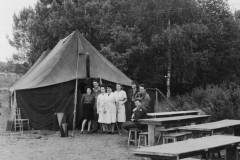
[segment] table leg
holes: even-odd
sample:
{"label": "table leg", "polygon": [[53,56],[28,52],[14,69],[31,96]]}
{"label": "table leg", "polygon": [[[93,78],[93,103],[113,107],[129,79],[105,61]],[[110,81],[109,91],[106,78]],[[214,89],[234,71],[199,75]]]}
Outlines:
{"label": "table leg", "polygon": [[149,124],[148,127],[148,142],[149,140],[148,145],[150,146],[154,146],[155,144],[155,125]]}
{"label": "table leg", "polygon": [[226,148],[226,153],[225,160],[239,160],[238,155],[237,147],[235,145],[235,147],[227,149]]}
{"label": "table leg", "polygon": [[234,136],[240,136],[240,128],[236,128],[238,129],[234,129]]}

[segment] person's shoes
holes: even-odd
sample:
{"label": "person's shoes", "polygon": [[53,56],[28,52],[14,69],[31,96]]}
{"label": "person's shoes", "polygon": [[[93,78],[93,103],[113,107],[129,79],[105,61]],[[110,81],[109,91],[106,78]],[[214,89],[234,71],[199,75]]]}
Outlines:
{"label": "person's shoes", "polygon": [[92,132],[91,131],[87,131],[87,134],[91,134]]}
{"label": "person's shoes", "polygon": [[95,131],[91,130],[87,132],[94,133],[94,132]]}
{"label": "person's shoes", "polygon": [[112,132],[109,131],[107,134],[111,134]]}
{"label": "person's shoes", "polygon": [[102,131],[99,133],[104,134],[105,134],[105,131]]}
{"label": "person's shoes", "polygon": [[116,133],[112,132],[110,133],[113,135]]}
{"label": "person's shoes", "polygon": [[91,130],[91,133],[97,133],[97,130]]}
{"label": "person's shoes", "polygon": [[83,134],[83,131],[80,131],[80,134]]}

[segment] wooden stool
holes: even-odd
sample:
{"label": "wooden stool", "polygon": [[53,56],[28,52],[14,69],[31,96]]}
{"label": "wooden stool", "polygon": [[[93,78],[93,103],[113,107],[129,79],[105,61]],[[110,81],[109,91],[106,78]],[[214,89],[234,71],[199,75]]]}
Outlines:
{"label": "wooden stool", "polygon": [[178,128],[172,127],[174,128],[162,128],[157,130],[161,133],[160,134],[156,145],[159,145],[161,140],[163,136],[163,135],[171,133],[175,133],[178,132]]}
{"label": "wooden stool", "polygon": [[[141,146],[145,146],[145,147],[149,144],[147,142],[148,132],[141,132],[140,134],[139,132],[138,146],[139,149],[140,147]],[[143,140],[144,138],[144,145],[141,145],[141,140]]]}
{"label": "wooden stool", "polygon": [[173,142],[177,142],[179,139],[184,140],[188,139],[187,138],[187,135],[192,134],[189,132],[180,132],[176,133],[172,133],[163,135],[163,144],[169,143],[168,142],[169,139],[173,140]]}
{"label": "wooden stool", "polygon": [[[128,146],[129,146],[130,142],[134,142],[135,144],[135,146],[137,146],[137,142],[138,138],[137,140],[137,134],[138,132],[142,132],[142,130],[138,128],[130,128],[129,133],[128,142]],[[133,139],[132,137],[132,132],[134,135]]]}

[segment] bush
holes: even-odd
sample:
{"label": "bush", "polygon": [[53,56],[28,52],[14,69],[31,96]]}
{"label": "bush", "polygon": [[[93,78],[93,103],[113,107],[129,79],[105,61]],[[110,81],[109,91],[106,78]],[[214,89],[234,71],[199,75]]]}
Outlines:
{"label": "bush", "polygon": [[203,111],[207,114],[212,115],[211,121],[212,120],[213,121],[225,119],[240,119],[240,86],[237,85],[232,83],[233,84],[223,84],[219,86],[214,85],[210,85],[206,87],[206,89],[201,88],[197,88],[192,91],[192,93],[183,95],[184,96],[177,96],[177,106],[179,110],[201,109]]}

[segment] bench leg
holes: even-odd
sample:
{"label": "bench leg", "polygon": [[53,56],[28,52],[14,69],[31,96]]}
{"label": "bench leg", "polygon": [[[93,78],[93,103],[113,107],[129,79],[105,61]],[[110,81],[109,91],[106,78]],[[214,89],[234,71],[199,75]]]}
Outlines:
{"label": "bench leg", "polygon": [[218,158],[221,158],[221,154],[219,150],[218,154]]}
{"label": "bench leg", "polygon": [[129,131],[128,144],[129,147],[131,135],[131,131]]}
{"label": "bench leg", "polygon": [[155,125],[148,125],[148,135],[149,141],[148,145],[150,146],[154,146],[155,144]]}
{"label": "bench leg", "polygon": [[162,138],[163,133],[161,131],[156,145],[159,145]]}
{"label": "bench leg", "polygon": [[139,136],[138,143],[138,150],[140,148],[141,140],[141,136]]}
{"label": "bench leg", "polygon": [[135,146],[137,146],[138,139],[137,136],[137,132],[136,130],[134,134],[135,136]]}
{"label": "bench leg", "polygon": [[226,149],[226,153],[225,160],[238,160],[239,158],[238,159],[238,154],[237,147],[233,147],[233,148]]}
{"label": "bench leg", "polygon": [[166,144],[168,142],[167,138],[163,137],[163,143],[161,144]]}

